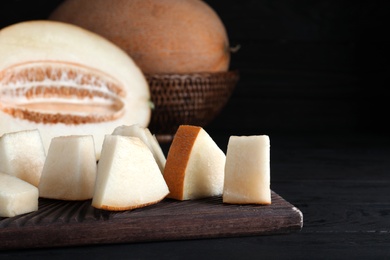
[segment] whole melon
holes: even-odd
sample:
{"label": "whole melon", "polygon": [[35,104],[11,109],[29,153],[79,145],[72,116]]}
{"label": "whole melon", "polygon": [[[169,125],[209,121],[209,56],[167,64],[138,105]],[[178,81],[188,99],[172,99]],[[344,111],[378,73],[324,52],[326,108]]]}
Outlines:
{"label": "whole melon", "polygon": [[74,24],[101,35],[120,47],[131,57],[144,73],[185,73],[208,72],[219,72],[228,70],[230,61],[230,53],[228,37],[225,27],[217,13],[207,4],[200,0],[82,0],[66,0],[49,15],[49,19]]}

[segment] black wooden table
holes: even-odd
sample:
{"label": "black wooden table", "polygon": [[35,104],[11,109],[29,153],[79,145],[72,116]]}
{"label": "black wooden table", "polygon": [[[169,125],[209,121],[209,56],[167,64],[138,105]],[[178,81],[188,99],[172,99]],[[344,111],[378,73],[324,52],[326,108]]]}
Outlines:
{"label": "black wooden table", "polygon": [[[390,142],[389,136],[349,135],[333,136],[327,135],[271,136],[271,159],[272,189],[301,210],[304,216],[304,226],[301,231],[288,234],[259,236],[178,241],[168,241],[62,248],[17,250],[0,252],[0,259],[69,259],[73,258],[96,259],[345,259],[349,258],[370,259],[384,259],[390,257]],[[228,136],[215,136],[215,139],[224,150]]]}

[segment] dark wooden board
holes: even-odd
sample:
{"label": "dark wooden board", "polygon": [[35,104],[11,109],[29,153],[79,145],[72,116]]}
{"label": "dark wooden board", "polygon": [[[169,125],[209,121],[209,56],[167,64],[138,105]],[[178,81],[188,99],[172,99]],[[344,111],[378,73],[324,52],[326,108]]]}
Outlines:
{"label": "dark wooden board", "polygon": [[57,247],[121,243],[126,243],[169,240],[200,239],[222,237],[229,237],[263,235],[287,233],[301,230],[303,223],[303,217],[301,211],[286,201],[276,193],[272,191],[272,204],[267,206],[263,205],[233,205],[223,204],[221,196],[191,201],[178,201],[166,199],[155,205],[130,211],[118,212],[111,212],[94,209],[91,205],[91,201],[74,202],[40,199],[39,204],[39,211],[11,218],[0,218],[0,250],[11,249]]}

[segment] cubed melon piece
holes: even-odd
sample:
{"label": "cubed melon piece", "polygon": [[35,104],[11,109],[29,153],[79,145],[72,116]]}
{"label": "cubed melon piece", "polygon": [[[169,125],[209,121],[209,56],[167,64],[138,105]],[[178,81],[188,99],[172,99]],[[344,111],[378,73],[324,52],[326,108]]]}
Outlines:
{"label": "cubed melon piece", "polygon": [[266,135],[254,135],[252,136],[231,136],[229,139],[226,156],[225,174],[223,196],[223,203],[240,204],[271,204],[270,173],[270,138]]}
{"label": "cubed melon piece", "polygon": [[53,138],[50,144],[46,160],[43,169],[40,183],[38,187],[39,189],[40,197],[63,200],[84,200],[91,199],[93,195],[97,169],[97,164],[94,140],[93,135],[74,135],[70,136],[62,136]]}
{"label": "cubed melon piece", "polygon": [[0,173],[0,217],[12,217],[23,214],[33,212],[38,210],[38,203],[39,195],[38,188],[33,185],[14,176],[9,175],[4,173]]}
{"label": "cubed melon piece", "polygon": [[45,148],[42,141],[40,133],[36,128],[31,130],[25,130],[16,132],[6,133],[0,138],[0,172],[2,172],[16,177],[28,182],[34,186],[38,186],[40,179],[42,170],[46,157]]}

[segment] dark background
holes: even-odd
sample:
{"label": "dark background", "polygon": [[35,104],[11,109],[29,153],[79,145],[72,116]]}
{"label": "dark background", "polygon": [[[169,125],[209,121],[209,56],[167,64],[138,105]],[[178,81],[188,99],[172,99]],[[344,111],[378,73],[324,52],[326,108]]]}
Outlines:
{"label": "dark background", "polygon": [[[388,33],[389,1],[336,1],[322,0],[314,1],[302,0],[298,1],[276,0],[206,0],[220,16],[227,29],[232,46],[241,45],[239,51],[232,56],[231,69],[239,70],[241,76],[240,81],[230,101],[220,115],[206,129],[211,132],[227,131],[231,134],[252,134],[261,133],[274,134],[278,133],[287,134],[347,133],[351,132],[360,133],[386,134],[389,130],[387,123],[387,105],[388,95],[385,91],[389,81],[389,46]],[[11,0],[0,2],[0,28],[23,20],[46,19],[49,14],[62,0]]]}

